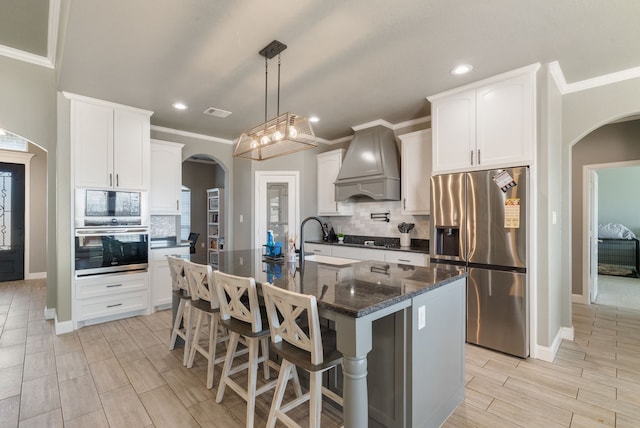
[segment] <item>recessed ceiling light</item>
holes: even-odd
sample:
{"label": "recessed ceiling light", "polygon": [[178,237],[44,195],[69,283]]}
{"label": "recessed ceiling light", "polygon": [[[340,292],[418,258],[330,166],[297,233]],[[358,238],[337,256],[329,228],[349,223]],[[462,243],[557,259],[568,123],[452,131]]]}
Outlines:
{"label": "recessed ceiling light", "polygon": [[468,64],[462,64],[455,67],[451,70],[451,74],[454,75],[463,75],[468,73],[473,69],[472,65]]}
{"label": "recessed ceiling light", "polygon": [[181,102],[176,102],[172,104],[172,106],[173,108],[179,110],[185,110],[188,108],[187,105]]}
{"label": "recessed ceiling light", "polygon": [[316,123],[320,121],[319,117],[315,116],[311,116],[310,118],[309,116],[309,121],[313,123]]}

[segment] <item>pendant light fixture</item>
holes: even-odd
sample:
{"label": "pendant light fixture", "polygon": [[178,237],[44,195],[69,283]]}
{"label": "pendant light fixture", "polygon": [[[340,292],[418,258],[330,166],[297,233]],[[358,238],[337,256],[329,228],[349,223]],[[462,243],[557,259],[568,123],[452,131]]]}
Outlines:
{"label": "pendant light fixture", "polygon": [[[263,160],[317,147],[317,141],[311,123],[307,118],[291,113],[279,114],[280,93],[280,54],[288,47],[275,39],[258,53],[265,58],[265,122],[242,134],[236,143],[234,150],[234,157],[256,160]],[[268,72],[268,61],[278,55],[278,70],[277,113],[275,118],[267,120],[267,94]]]}

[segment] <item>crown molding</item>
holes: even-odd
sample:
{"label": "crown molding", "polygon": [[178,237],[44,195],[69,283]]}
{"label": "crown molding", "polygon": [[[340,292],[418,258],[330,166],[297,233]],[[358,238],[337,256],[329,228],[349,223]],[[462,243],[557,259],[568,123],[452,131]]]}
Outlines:
{"label": "crown molding", "polygon": [[151,130],[170,134],[193,138],[225,144],[234,144],[234,141],[217,137],[196,133],[169,128],[153,125],[151,125]]}
{"label": "crown molding", "polygon": [[588,79],[571,83],[567,83],[564,74],[557,60],[549,64],[550,72],[556,83],[562,95],[578,92],[636,78],[640,78],[640,67],[636,67]]}

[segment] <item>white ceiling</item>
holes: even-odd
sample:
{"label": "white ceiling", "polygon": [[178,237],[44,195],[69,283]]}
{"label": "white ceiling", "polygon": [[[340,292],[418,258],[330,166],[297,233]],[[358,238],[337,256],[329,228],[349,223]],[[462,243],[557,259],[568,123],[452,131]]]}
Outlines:
{"label": "white ceiling", "polygon": [[[424,97],[532,63],[558,61],[568,84],[640,66],[640,1],[632,0],[304,0],[235,1],[231,0],[82,0],[62,0],[61,43],[58,89],[155,111],[151,124],[229,139],[264,120],[264,59],[257,52],[275,38],[289,46],[282,54],[281,110],[304,115],[317,115],[321,120],[315,127],[317,136],[329,140],[351,135],[351,126],[382,118],[394,124],[429,115],[429,103]],[[48,4],[43,0],[3,0],[0,10],[0,43],[39,55],[42,44],[28,41],[46,34],[36,5]],[[269,118],[276,115],[277,58],[269,61]],[[32,14],[39,31],[23,32],[24,23],[10,31],[1,31],[5,23]],[[464,62],[474,65],[474,71],[462,78],[448,74],[454,65]],[[232,111],[232,115],[224,119],[201,114],[209,106]],[[174,111],[170,104],[178,100],[189,104],[187,111]]]}

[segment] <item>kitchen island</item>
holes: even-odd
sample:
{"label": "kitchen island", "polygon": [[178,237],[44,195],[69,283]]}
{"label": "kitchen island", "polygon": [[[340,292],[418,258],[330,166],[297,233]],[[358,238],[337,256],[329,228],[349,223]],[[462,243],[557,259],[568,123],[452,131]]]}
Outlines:
{"label": "kitchen island", "polygon": [[[425,267],[379,262],[327,258],[316,261],[307,260],[301,269],[297,264],[264,263],[260,250],[221,252],[218,269],[229,274],[254,277],[258,284],[268,281],[287,289],[316,296],[320,315],[333,323],[337,336],[337,346],[344,356],[341,383],[344,402],[344,427],[366,427],[370,417],[382,426],[416,427],[439,426],[464,398],[464,363],[465,273],[453,267]],[[384,378],[390,379],[383,391],[370,385],[369,391],[379,397],[369,397],[367,385],[367,357],[371,350],[378,356],[376,367],[385,373],[371,372],[368,380],[375,383]],[[374,323],[384,318],[392,320],[391,328],[374,334]],[[381,409],[374,401],[387,405],[389,409]],[[390,367],[379,367],[381,361],[390,363]],[[374,343],[387,344],[392,346],[382,345],[375,349]]]}

